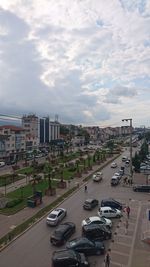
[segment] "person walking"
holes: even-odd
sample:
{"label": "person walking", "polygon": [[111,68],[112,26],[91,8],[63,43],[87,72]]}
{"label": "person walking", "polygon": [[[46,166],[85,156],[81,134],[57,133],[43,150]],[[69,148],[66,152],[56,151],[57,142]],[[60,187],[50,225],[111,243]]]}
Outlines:
{"label": "person walking", "polygon": [[87,191],[87,185],[85,185],[84,190],[86,193]]}
{"label": "person walking", "polygon": [[128,232],[128,225],[129,227],[128,219],[126,219],[125,222],[125,232],[126,236]]}
{"label": "person walking", "polygon": [[111,260],[109,250],[108,250],[105,256],[104,263],[105,261],[105,267],[110,267],[110,262]]}
{"label": "person walking", "polygon": [[130,207],[128,205],[126,208],[127,216],[128,220],[130,216]]}

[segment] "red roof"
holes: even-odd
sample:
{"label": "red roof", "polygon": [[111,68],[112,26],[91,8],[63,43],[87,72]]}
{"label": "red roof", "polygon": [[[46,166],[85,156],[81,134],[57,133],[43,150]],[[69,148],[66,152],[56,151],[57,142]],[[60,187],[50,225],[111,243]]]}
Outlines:
{"label": "red roof", "polygon": [[3,129],[9,129],[13,131],[24,131],[24,129],[23,128],[12,125],[2,125],[4,126],[0,126],[0,130]]}

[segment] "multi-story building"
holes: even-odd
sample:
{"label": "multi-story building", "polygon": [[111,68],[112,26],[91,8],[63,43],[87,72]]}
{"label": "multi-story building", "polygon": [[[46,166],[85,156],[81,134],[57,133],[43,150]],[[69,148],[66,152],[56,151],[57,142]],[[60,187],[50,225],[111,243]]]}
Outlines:
{"label": "multi-story building", "polygon": [[24,155],[26,146],[25,145],[25,133],[23,129],[24,128],[13,126],[15,125],[2,125],[4,126],[0,126],[0,158],[9,159],[22,159]]}
{"label": "multi-story building", "polygon": [[40,127],[39,128],[40,144],[47,144],[51,141],[60,139],[60,123],[57,121],[50,121],[49,117],[44,117],[46,118],[41,118],[39,119],[39,123]]}
{"label": "multi-story building", "polygon": [[28,151],[31,150],[37,150],[39,146],[39,119],[35,114],[32,114],[28,115],[24,115],[22,118],[22,126],[25,131],[26,150]]}

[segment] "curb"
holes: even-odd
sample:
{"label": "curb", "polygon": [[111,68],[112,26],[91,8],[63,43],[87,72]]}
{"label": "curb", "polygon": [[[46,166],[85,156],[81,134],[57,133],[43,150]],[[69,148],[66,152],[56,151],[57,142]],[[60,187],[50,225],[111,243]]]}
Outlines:
{"label": "curb", "polygon": [[[81,184],[78,183],[75,187],[72,187],[72,189],[74,188],[73,192],[72,192],[66,197],[64,197],[62,201],[61,201],[52,208],[42,216],[36,220],[28,227],[19,234],[15,236],[12,240],[9,241],[5,244],[4,245],[0,244],[0,252],[2,251],[11,244],[17,239],[24,234],[29,230],[35,225],[43,219],[50,211],[54,209],[54,207],[58,207],[61,204],[68,198],[78,191],[89,179],[90,181],[90,179],[92,175],[95,171],[94,171],[88,175],[84,178],[82,180]],[[113,161],[121,155],[119,154],[118,154],[114,157],[113,157],[105,163],[99,168],[96,171],[102,170],[104,168]],[[12,232],[8,232],[5,236],[9,235]],[[65,194],[71,190],[71,188],[64,193]],[[57,201],[58,198],[51,203],[53,205],[54,202]],[[29,219],[33,218],[36,214],[34,216],[29,218]],[[62,196],[59,197],[63,197],[63,194]],[[19,226],[22,224],[18,225]]]}

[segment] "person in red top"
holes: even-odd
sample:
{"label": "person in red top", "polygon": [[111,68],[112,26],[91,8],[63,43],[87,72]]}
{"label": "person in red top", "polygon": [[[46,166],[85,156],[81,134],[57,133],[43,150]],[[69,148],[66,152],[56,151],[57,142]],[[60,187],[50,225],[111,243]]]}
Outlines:
{"label": "person in red top", "polygon": [[126,210],[128,219],[129,219],[130,213],[130,207],[128,206],[127,205]]}

